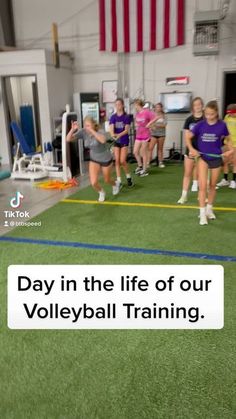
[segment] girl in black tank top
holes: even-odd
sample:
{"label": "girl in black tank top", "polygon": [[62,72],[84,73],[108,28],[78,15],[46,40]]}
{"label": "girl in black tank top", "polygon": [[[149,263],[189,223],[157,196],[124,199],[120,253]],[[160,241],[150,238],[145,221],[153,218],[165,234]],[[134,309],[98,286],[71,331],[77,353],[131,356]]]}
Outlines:
{"label": "girl in black tank top", "polygon": [[[197,169],[195,164],[195,160],[189,157],[189,152],[186,147],[186,151],[184,161],[184,173],[182,190],[182,194],[178,202],[179,204],[183,204],[187,201],[187,197],[190,184],[192,178],[193,178],[193,182],[191,190],[193,192],[198,192],[198,182]],[[186,133],[190,131],[192,127],[204,118],[203,109],[203,105],[204,107],[203,100],[199,97],[193,98],[191,109],[192,107],[192,113],[186,120],[183,127],[184,131],[184,139],[186,134]],[[193,147],[196,148],[196,140],[194,137],[193,142]]]}

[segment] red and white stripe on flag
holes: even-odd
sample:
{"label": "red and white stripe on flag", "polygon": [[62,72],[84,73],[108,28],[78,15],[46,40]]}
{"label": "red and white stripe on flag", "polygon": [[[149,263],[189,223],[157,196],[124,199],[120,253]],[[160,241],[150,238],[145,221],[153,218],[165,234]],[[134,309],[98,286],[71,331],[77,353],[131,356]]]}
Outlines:
{"label": "red and white stripe on flag", "polygon": [[157,50],[182,45],[184,44],[184,18],[185,0],[99,0],[100,45],[100,51],[123,52],[136,52]]}

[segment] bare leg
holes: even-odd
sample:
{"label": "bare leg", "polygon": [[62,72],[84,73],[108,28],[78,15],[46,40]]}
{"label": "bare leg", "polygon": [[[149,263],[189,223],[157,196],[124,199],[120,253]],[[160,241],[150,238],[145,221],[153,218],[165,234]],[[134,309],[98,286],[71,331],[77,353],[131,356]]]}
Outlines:
{"label": "bare leg", "polygon": [[[228,174],[229,176],[230,163],[232,162],[232,158],[229,157],[224,159],[224,163],[222,171],[223,173],[223,177],[219,183],[218,186],[227,186],[228,184]],[[229,147],[225,146],[223,147],[223,151],[227,151]]]}
{"label": "bare leg", "polygon": [[165,137],[160,137],[157,142],[158,152],[158,157],[159,163],[162,162],[163,162],[163,153],[164,145]]}
{"label": "bare leg", "polygon": [[195,160],[185,156],[184,161],[184,171],[183,186],[183,190],[188,192],[191,179],[195,165]]}
{"label": "bare leg", "polygon": [[142,160],[140,154],[140,150],[142,145],[142,141],[135,140],[134,149],[134,155],[137,161],[139,167],[140,166],[141,168],[142,164]]}
{"label": "bare leg", "polygon": [[112,163],[110,166],[106,167],[102,167],[103,178],[104,178],[105,183],[109,184],[113,186],[115,186],[115,182],[113,178],[111,177]]}
{"label": "bare leg", "polygon": [[195,161],[186,156],[185,155],[184,162],[184,175],[183,180],[182,193],[180,198],[178,202],[180,204],[184,204],[186,201],[187,203],[187,196],[191,179],[192,174],[195,163]]}
{"label": "bare leg", "polygon": [[206,196],[207,192],[207,188],[208,170],[208,166],[206,162],[203,159],[199,158],[198,163],[198,172],[199,192],[199,202],[200,208],[205,208]]}
{"label": "bare leg", "polygon": [[231,160],[232,161],[233,169],[233,179],[230,183],[230,188],[235,189],[236,189],[236,146],[234,149],[234,153]]}
{"label": "bare leg", "polygon": [[233,162],[233,172],[235,175],[236,171],[236,147],[234,147]]}
{"label": "bare leg", "polygon": [[127,162],[128,148],[129,147],[124,147],[120,149],[120,165],[122,166],[125,173],[127,176],[129,173],[129,167]]}
{"label": "bare leg", "polygon": [[146,141],[142,141],[141,151],[143,160],[143,170],[146,170],[147,169],[148,155],[148,149],[149,143]]}
{"label": "bare leg", "polygon": [[151,137],[151,140],[149,144],[148,151],[148,165],[149,165],[152,159],[152,156],[154,148],[157,143],[158,139],[157,141],[157,138],[153,137]]}
{"label": "bare leg", "polygon": [[121,150],[123,150],[118,147],[114,147],[115,166],[116,170],[116,174],[117,178],[120,177],[121,177],[121,171],[120,167],[121,163],[120,160]]}
{"label": "bare leg", "polygon": [[211,170],[211,177],[209,186],[208,199],[208,203],[209,205],[213,205],[216,193],[216,184],[219,177],[221,171],[221,167],[218,168],[212,169]]}
{"label": "bare leg", "polygon": [[98,192],[102,191],[102,188],[98,181],[99,174],[100,170],[100,165],[96,163],[90,161],[89,164],[89,174],[91,186],[94,187],[92,188]]}
{"label": "bare leg", "polygon": [[197,165],[194,165],[193,172],[193,180],[197,181],[198,179],[198,174]]}

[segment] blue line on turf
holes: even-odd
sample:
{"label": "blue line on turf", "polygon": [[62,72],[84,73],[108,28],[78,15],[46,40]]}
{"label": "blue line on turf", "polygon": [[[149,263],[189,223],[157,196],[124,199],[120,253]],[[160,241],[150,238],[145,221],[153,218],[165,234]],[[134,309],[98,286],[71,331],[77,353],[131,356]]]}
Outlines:
{"label": "blue line on turf", "polygon": [[141,254],[156,255],[191,258],[197,259],[219,261],[232,262],[236,262],[236,256],[213,255],[211,254],[195,253],[163,250],[159,249],[149,249],[132,247],[109,245],[95,244],[79,242],[75,242],[59,241],[39,239],[24,238],[16,237],[12,237],[2,236],[0,239],[1,242],[7,242],[18,243],[33,244],[49,246],[67,247],[76,248],[88,249],[93,250],[101,250],[117,252],[137,253]]}

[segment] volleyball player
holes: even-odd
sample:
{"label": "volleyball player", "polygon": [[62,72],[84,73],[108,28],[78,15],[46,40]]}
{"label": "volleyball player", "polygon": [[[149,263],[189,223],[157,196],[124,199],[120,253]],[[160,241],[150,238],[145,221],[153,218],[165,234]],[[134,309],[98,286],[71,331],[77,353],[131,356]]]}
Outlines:
{"label": "volleyball player", "polygon": [[[180,204],[184,204],[187,200],[187,196],[192,176],[193,178],[193,182],[191,190],[193,192],[197,192],[198,190],[197,170],[197,166],[194,158],[190,156],[188,148],[186,148],[184,159],[184,173],[182,189],[182,194],[178,202]],[[203,100],[199,97],[195,97],[192,102],[191,106],[192,114],[186,119],[183,127],[184,131],[184,138],[186,143],[186,135],[188,135],[190,131],[199,121],[203,120],[204,116],[203,107]],[[196,148],[196,138],[192,137],[192,147]]]}
{"label": "volleyball player", "polygon": [[124,106],[124,102],[122,98],[118,98],[115,103],[116,111],[111,117],[109,122],[110,124],[110,133],[113,138],[115,138],[114,151],[115,163],[117,179],[121,187],[121,166],[125,173],[127,181],[128,186],[132,187],[133,185],[127,161],[129,141],[130,117],[125,113]]}
{"label": "volleyball player", "polygon": [[[216,217],[213,211],[213,205],[216,193],[216,185],[221,169],[223,162],[222,157],[228,158],[232,155],[233,151],[232,143],[230,138],[228,129],[224,121],[219,119],[219,115],[218,106],[216,101],[211,101],[207,103],[205,110],[205,119],[193,126],[186,136],[186,141],[190,157],[198,158],[198,171],[199,193],[200,215],[200,225],[204,225],[208,224],[208,219],[214,220]],[[208,170],[211,173],[208,194],[208,204],[205,206],[207,191],[208,175]],[[222,153],[223,140],[227,143],[228,150]],[[193,146],[192,141],[194,137],[197,139],[197,149]]]}
{"label": "volleyball player", "polygon": [[134,147],[134,154],[138,164],[138,166],[134,172],[141,177],[147,176],[149,174],[147,170],[148,158],[148,150],[149,140],[151,135],[150,130],[151,125],[158,119],[157,115],[149,110],[144,108],[144,102],[139,99],[135,99],[134,103],[136,111],[135,119],[136,129],[136,137]]}
{"label": "volleyball player", "polygon": [[166,132],[166,121],[165,114],[164,112],[162,103],[157,103],[155,106],[154,111],[158,117],[156,121],[151,128],[151,139],[149,144],[148,157],[148,165],[150,164],[152,157],[153,151],[156,144],[157,146],[157,151],[158,163],[160,168],[164,168],[165,166],[163,162],[163,151]]}
{"label": "volleyball player", "polygon": [[113,195],[117,195],[119,192],[119,183],[114,180],[111,176],[112,165],[113,161],[111,152],[106,145],[106,137],[104,131],[99,129],[99,126],[94,119],[88,116],[84,120],[84,128],[79,130],[79,126],[77,122],[72,122],[71,129],[67,135],[66,141],[69,141],[81,139],[84,141],[84,146],[90,149],[89,174],[90,179],[90,183],[94,190],[98,192],[98,201],[101,202],[105,201],[106,194],[99,182],[99,177],[100,171],[102,171],[104,182],[112,186],[112,191]]}

